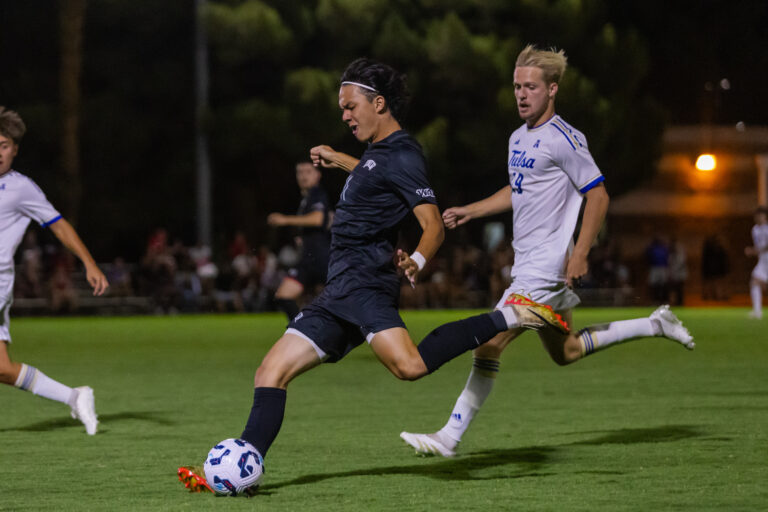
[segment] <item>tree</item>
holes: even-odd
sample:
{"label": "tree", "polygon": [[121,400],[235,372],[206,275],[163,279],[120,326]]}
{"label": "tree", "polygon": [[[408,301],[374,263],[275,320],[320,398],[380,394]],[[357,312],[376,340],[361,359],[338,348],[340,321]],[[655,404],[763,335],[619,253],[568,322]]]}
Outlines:
{"label": "tree", "polygon": [[60,5],[60,43],[61,51],[60,74],[61,144],[61,168],[66,178],[65,209],[66,215],[73,224],[77,224],[80,202],[82,194],[80,147],[80,116],[81,100],[80,83],[83,55],[83,30],[87,0],[61,0]]}

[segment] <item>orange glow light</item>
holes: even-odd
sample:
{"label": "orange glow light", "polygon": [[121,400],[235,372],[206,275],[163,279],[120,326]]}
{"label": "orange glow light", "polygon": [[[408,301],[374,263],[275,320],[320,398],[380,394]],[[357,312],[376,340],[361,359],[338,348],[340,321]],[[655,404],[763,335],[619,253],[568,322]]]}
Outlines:
{"label": "orange glow light", "polygon": [[716,167],[716,159],[714,155],[710,154],[702,154],[698,156],[695,166],[698,170],[703,171],[713,171]]}

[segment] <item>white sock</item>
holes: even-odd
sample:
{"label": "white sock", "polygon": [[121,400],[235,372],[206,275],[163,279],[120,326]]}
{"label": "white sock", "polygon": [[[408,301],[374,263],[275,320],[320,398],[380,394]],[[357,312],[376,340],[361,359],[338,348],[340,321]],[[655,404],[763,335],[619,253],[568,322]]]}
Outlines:
{"label": "white sock", "polygon": [[636,319],[612,322],[607,324],[602,324],[588,327],[581,330],[578,334],[582,347],[582,355],[585,356],[613,345],[641,337],[648,337],[660,335],[660,326],[654,325],[654,322],[649,318]]}
{"label": "white sock", "polygon": [[501,308],[496,311],[501,311],[507,324],[508,329],[512,329],[515,328],[520,327],[519,321],[517,316],[512,308],[506,307]]}
{"label": "white sock", "polygon": [[46,398],[67,404],[72,406],[77,396],[77,392],[72,388],[62,384],[50,378],[34,367],[23,364],[20,373],[14,385],[18,388],[23,390],[30,391],[34,394]]}
{"label": "white sock", "polygon": [[499,361],[495,359],[474,358],[473,367],[464,389],[457,400],[447,424],[437,433],[443,442],[449,449],[454,449],[469,426],[473,418],[492,390],[499,368]]}
{"label": "white sock", "polygon": [[759,316],[762,312],[762,289],[760,284],[753,284],[750,288],[750,293],[753,307],[753,311]]}

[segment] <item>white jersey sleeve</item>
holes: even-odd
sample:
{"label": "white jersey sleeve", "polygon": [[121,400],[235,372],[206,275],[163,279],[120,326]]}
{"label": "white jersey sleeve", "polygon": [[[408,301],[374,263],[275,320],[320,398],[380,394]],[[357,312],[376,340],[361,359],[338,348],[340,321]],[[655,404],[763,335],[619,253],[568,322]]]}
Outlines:
{"label": "white jersey sleeve", "polygon": [[605,179],[588,149],[586,137],[578,131],[569,126],[559,118],[554,118],[551,125],[557,130],[562,133],[564,142],[553,146],[552,151],[553,159],[562,170],[570,179],[576,189],[583,194]]}
{"label": "white jersey sleeve", "polygon": [[47,199],[44,193],[32,179],[26,177],[23,181],[23,185],[20,189],[18,207],[19,211],[24,215],[38,222],[41,226],[45,227],[61,219],[61,215]]}

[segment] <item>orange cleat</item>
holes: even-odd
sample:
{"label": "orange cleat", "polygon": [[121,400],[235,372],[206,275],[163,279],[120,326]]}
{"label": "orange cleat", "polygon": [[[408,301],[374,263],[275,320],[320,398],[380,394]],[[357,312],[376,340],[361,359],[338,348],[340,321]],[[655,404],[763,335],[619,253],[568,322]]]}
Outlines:
{"label": "orange cleat", "polygon": [[191,492],[213,492],[213,490],[206,481],[202,468],[193,466],[183,466],[178,469],[177,473],[180,481],[184,483],[185,487]]}

